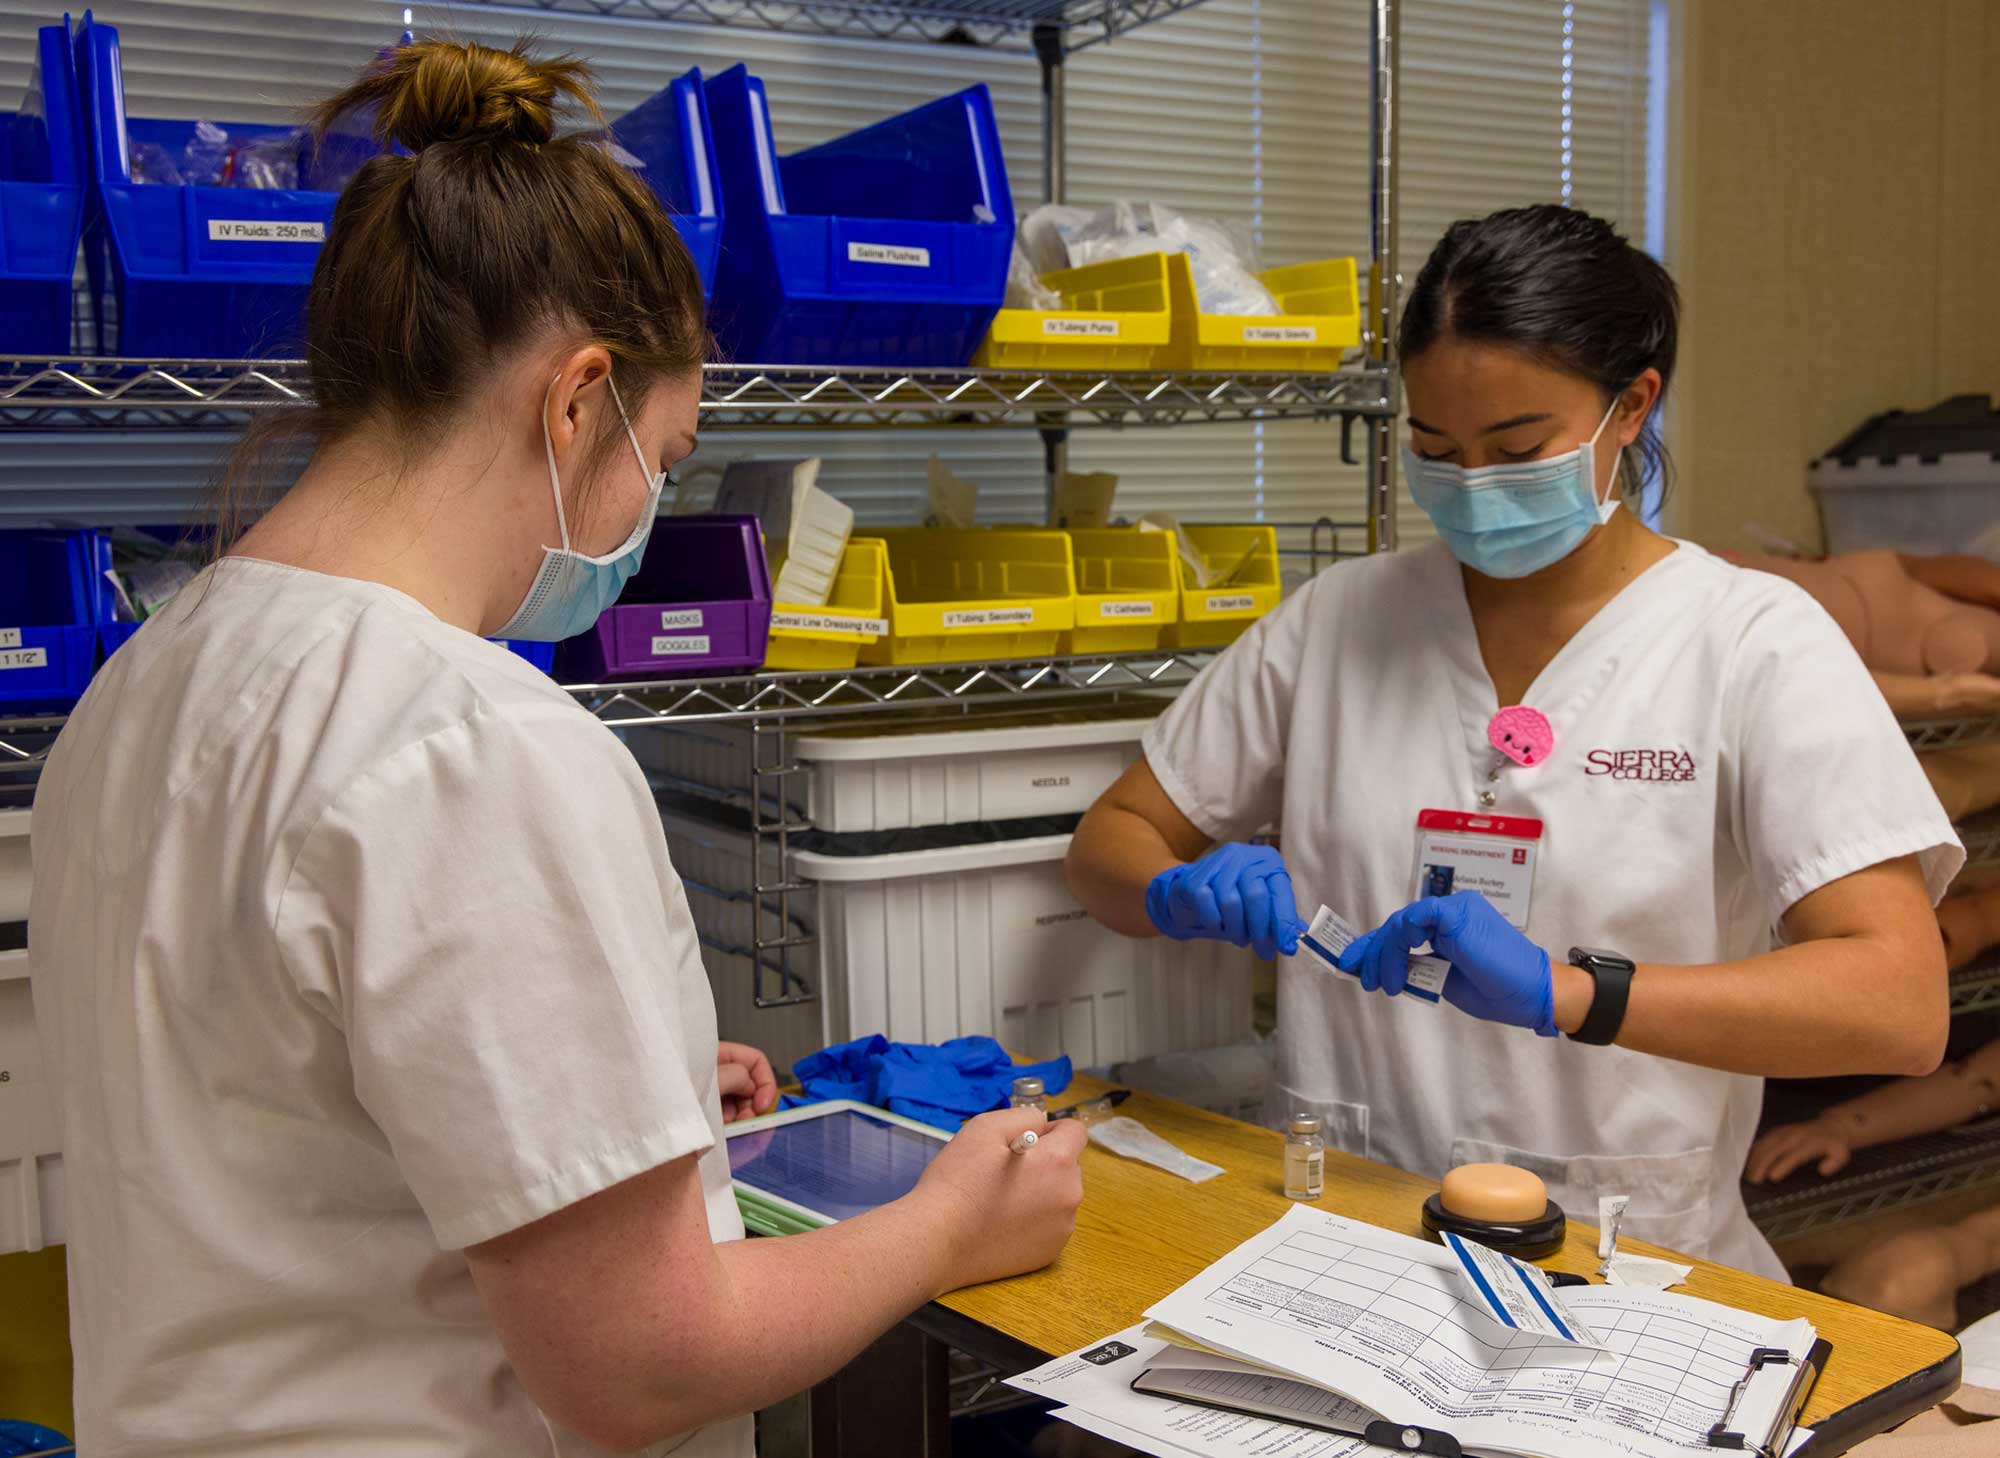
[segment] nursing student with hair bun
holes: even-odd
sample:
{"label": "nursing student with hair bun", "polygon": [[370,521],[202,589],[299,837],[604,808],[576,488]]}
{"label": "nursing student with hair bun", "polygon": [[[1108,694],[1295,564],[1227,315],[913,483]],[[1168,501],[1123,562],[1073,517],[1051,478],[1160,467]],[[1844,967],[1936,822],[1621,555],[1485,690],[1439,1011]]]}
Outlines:
{"label": "nursing student with hair bun", "polygon": [[[1784,1270],[1746,1215],[1738,1184],[1760,1115],[1762,1077],[1929,1073],[1944,1056],[1947,970],[1932,909],[1964,854],[1880,692],[1835,623],[1798,587],[1654,532],[1634,509],[1659,469],[1658,412],[1674,371],[1678,299],[1668,274],[1601,220],[1572,209],[1536,205],[1453,225],[1414,281],[1397,340],[1410,422],[1404,474],[1440,540],[1328,569],[1225,651],[1149,730],[1144,755],[1089,811],[1068,853],[1071,886],[1102,922],[1134,936],[1217,937],[1280,957],[1274,1118],[1313,1113],[1340,1148],[1435,1177],[1463,1162],[1500,1161],[1539,1173],[1564,1209],[1592,1220],[1599,1194],[1629,1194],[1628,1234],[1783,1280]],[[1297,940],[1321,904],[1364,931],[1329,970]],[[1408,955],[1428,943],[1450,965],[1439,1003],[1416,995]],[[1249,842],[1276,829],[1283,850]]]}
{"label": "nursing student with hair bun", "polygon": [[[313,447],[296,484],[100,671],[48,759],[33,814],[32,989],[64,1126],[79,1452],[366,1458],[673,1452],[685,1458],[751,1458],[751,1411],[828,1376],[912,1310],[949,1289],[1045,1266],[1067,1242],[1079,1203],[1082,1126],[1019,1109],[969,1121],[905,1199],[816,1233],[746,1243],[730,1186],[723,1123],[773,1106],[773,1071],[757,1050],[720,1042],[692,920],[645,779],[613,734],[492,637],[556,640],[586,629],[638,566],[669,467],[692,451],[707,334],[696,266],[649,190],[589,134],[556,132],[558,107],[596,114],[577,63],[436,40],[400,47],[317,111],[320,129],[365,104],[385,145],[340,196],[311,287],[306,330],[314,408],[286,415]],[[255,491],[256,440],[240,459],[239,487]],[[1008,1146],[1031,1127],[1041,1143],[1019,1157]]]}

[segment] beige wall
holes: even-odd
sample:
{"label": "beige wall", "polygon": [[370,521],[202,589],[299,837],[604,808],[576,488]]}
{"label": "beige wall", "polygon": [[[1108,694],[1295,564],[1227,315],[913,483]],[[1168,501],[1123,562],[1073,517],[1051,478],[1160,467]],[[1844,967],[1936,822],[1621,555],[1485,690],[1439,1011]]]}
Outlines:
{"label": "beige wall", "polygon": [[1709,546],[1752,547],[1748,522],[1817,548],[1820,524],[1804,479],[1807,462],[1873,411],[1924,407],[1953,392],[2000,393],[2000,0],[1684,0],[1676,22],[1680,68],[1670,175],[1671,260],[1686,296],[1681,377],[1668,431],[1681,470],[1668,526]]}

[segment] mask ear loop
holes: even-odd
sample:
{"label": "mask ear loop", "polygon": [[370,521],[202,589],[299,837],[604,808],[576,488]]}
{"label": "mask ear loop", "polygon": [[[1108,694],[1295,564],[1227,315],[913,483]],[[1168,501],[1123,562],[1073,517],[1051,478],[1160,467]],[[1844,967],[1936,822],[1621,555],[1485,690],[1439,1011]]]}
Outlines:
{"label": "mask ear loop", "polygon": [[561,538],[561,550],[568,551],[571,547],[556,460],[553,450],[552,435],[548,427],[547,413],[553,394],[553,388],[560,378],[560,373],[552,379],[545,395],[542,423],[545,441],[545,451]]}
{"label": "mask ear loop", "polygon": [[[1623,448],[1622,442],[1614,456],[1605,497],[1599,501],[1594,478],[1591,483],[1593,505],[1599,514],[1601,522],[1607,522],[1618,505],[1617,471]],[[1593,478],[1597,441],[1617,410],[1622,397],[1622,391],[1613,400],[1586,445],[1590,448],[1592,462]]]}

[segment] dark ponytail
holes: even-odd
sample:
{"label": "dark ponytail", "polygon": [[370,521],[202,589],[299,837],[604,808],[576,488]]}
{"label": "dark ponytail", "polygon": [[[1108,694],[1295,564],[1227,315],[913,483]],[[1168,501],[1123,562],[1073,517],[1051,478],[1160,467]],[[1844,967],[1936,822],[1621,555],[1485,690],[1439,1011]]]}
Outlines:
{"label": "dark ponytail", "polygon": [[[1608,222],[1578,210],[1546,204],[1496,212],[1482,219],[1458,221],[1447,230],[1418,275],[1401,318],[1397,343],[1400,358],[1415,358],[1443,337],[1504,346],[1595,384],[1607,403],[1649,367],[1660,372],[1663,399],[1675,365],[1679,303],[1675,282],[1658,262],[1620,236]],[[1649,479],[1659,479],[1664,495],[1670,464],[1659,436],[1657,401],[1621,468],[1621,487],[1635,497]]]}

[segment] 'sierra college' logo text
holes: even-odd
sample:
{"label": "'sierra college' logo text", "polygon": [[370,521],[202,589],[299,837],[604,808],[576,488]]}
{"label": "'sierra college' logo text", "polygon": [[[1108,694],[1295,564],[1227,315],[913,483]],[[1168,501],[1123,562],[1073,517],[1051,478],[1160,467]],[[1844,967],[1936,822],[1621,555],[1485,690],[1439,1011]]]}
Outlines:
{"label": "'sierra college' logo text", "polygon": [[1614,750],[1596,749],[1587,752],[1587,776],[1609,776],[1614,779],[1656,782],[1688,782],[1696,779],[1696,765],[1692,755],[1684,751],[1670,749]]}

